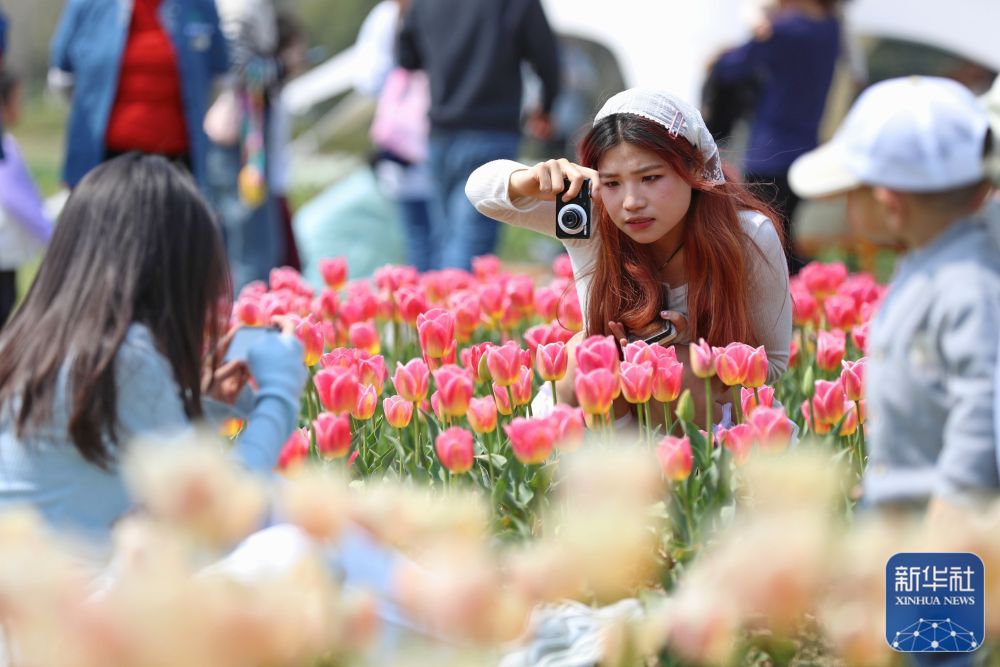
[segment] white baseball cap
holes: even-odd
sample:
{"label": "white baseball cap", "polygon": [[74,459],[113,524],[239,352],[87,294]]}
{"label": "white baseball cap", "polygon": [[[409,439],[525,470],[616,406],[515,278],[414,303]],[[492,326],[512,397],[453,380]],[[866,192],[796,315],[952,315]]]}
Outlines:
{"label": "white baseball cap", "polygon": [[830,142],[798,158],[789,169],[789,184],[796,194],[808,198],[828,196],[864,185],[881,186],[904,192],[938,192],[970,185],[985,178],[984,146],[989,124],[987,115],[970,90],[953,80],[935,77],[913,76],[882,81],[866,89],[856,101]]}

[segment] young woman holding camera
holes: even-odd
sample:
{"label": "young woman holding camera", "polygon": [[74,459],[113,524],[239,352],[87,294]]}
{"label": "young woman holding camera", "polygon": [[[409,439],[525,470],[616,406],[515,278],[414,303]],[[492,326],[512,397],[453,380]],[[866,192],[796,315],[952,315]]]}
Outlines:
{"label": "young woman holding camera", "polygon": [[[792,326],[787,265],[779,229],[772,224],[769,208],[742,185],[725,178],[719,151],[699,112],[670,93],[648,89],[629,89],[610,98],[579,145],[579,164],[563,159],[550,160],[530,167],[506,160],[484,164],[471,175],[465,191],[479,211],[495,219],[556,237],[556,196],[566,202],[577,197],[588,178],[592,186],[591,238],[561,238],[572,262],[585,323],[584,335],[613,335],[620,341],[634,335],[644,338],[672,323],[677,333],[658,342],[668,346],[703,339],[715,347],[734,342],[765,346],[769,362],[768,382],[779,378],[787,367]],[[690,386],[697,405],[704,394],[702,380],[694,378],[685,362],[685,386]],[[572,370],[559,388],[561,401],[574,401]],[[678,359],[687,362],[688,347],[677,346]],[[728,402],[720,384],[716,401]],[[622,417],[628,406],[616,406],[616,414]]]}
{"label": "young woman holding camera", "polygon": [[118,469],[120,454],[133,438],[181,435],[204,415],[203,396],[233,403],[251,372],[259,388],[248,407],[248,424],[233,449],[234,456],[249,469],[267,474],[275,467],[280,449],[297,423],[300,395],[307,377],[301,344],[290,331],[260,338],[249,349],[246,362],[220,363],[225,350],[215,335],[229,324],[219,305],[231,300],[229,272],[220,231],[191,178],[162,157],[130,153],[101,164],[83,178],[68,200],[32,288],[0,337],[0,507],[31,505],[53,524],[102,543],[116,520],[133,508]]}

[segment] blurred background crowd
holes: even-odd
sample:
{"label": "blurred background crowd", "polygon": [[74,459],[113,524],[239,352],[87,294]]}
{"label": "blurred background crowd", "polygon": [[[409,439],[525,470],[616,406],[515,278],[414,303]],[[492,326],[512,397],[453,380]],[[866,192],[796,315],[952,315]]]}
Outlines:
{"label": "blurred background crowd", "polygon": [[[980,95],[987,92],[1000,65],[1000,52],[985,27],[997,9],[983,0],[962,0],[967,10],[942,17],[931,1],[912,2],[905,13],[881,0],[719,0],[711,3],[629,0],[616,13],[592,1],[449,2],[442,0],[342,0],[334,4],[307,0],[136,0],[130,15],[121,3],[92,0],[8,2],[3,3],[4,27],[3,130],[13,136],[1,203],[6,217],[0,250],[4,310],[30,279],[64,191],[101,160],[134,149],[165,154],[189,168],[223,224],[236,289],[283,265],[299,268],[317,284],[319,258],[344,254],[355,278],[387,263],[408,263],[422,270],[454,266],[469,268],[471,257],[496,251],[503,259],[543,265],[562,250],[556,241],[516,230],[500,230],[472,210],[462,191],[469,172],[489,159],[575,157],[575,143],[604,99],[627,86],[644,85],[672,90],[700,106],[732,172],[743,173],[786,219],[792,272],[807,258],[842,258],[885,279],[895,253],[851,238],[840,203],[799,203],[788,187],[787,170],[792,161],[831,134],[857,94],[869,84],[906,73],[954,77]],[[663,40],[666,25],[685,25]]]}

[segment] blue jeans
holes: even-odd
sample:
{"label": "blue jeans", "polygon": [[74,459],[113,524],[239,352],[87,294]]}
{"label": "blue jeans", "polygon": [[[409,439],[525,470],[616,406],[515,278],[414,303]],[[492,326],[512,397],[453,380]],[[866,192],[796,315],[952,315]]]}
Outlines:
{"label": "blue jeans", "polygon": [[433,268],[455,268],[470,269],[472,257],[495,252],[499,234],[499,223],[480,214],[468,200],[465,194],[465,185],[470,174],[481,165],[496,159],[512,159],[516,157],[520,141],[520,134],[515,132],[468,130],[447,131],[435,130],[431,135],[429,149],[429,163],[435,182],[437,213],[432,219]]}
{"label": "blue jeans", "polygon": [[277,202],[270,193],[262,205],[253,209],[246,206],[240,198],[238,188],[238,177],[241,166],[240,147],[226,147],[211,145],[206,156],[207,186],[207,197],[218,217],[223,232],[234,288],[237,292],[245,285],[255,280],[267,281],[271,269],[279,266],[285,256],[284,239]]}
{"label": "blue jeans", "polygon": [[433,232],[431,218],[430,209],[433,203],[425,199],[404,199],[399,202],[400,209],[406,235],[407,243],[406,262],[422,273],[434,268],[433,263],[434,254],[431,236]]}

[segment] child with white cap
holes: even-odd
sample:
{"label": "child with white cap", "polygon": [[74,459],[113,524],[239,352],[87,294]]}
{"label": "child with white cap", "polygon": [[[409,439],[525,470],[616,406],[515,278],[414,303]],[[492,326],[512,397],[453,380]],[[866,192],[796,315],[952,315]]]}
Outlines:
{"label": "child with white cap", "polygon": [[954,504],[965,505],[996,493],[999,486],[993,405],[1000,325],[1000,248],[988,229],[990,210],[982,205],[991,191],[984,164],[992,143],[987,116],[970,91],[952,80],[927,77],[911,77],[880,82],[861,94],[831,142],[796,160],[790,171],[791,186],[803,198],[847,193],[849,223],[867,236],[904,243],[909,251],[900,259],[886,296],[873,321],[868,342],[867,389],[869,462],[864,485],[866,502],[874,506],[928,507],[934,513]]}

